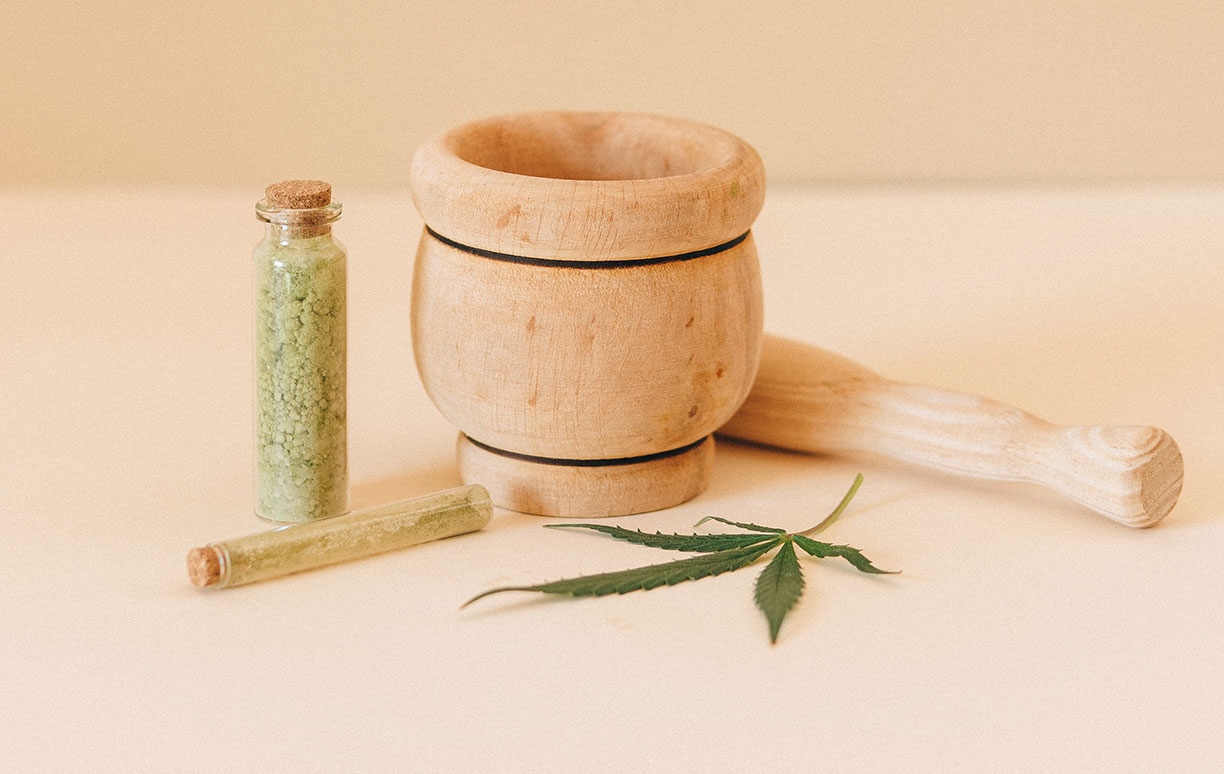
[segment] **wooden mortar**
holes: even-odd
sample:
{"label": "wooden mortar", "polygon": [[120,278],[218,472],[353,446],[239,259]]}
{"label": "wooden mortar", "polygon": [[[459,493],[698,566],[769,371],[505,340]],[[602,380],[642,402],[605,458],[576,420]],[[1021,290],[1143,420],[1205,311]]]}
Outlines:
{"label": "wooden mortar", "polygon": [[763,333],[759,268],[750,228],[763,203],[764,177],[760,158],[746,143],[720,130],[678,119],[618,113],[538,113],[493,118],[459,127],[420,148],[414,159],[411,188],[426,225],[417,256],[413,296],[413,341],[423,384],[439,410],[461,429],[458,452],[464,482],[484,484],[499,507],[553,516],[610,516],[665,508],[695,497],[708,484],[715,430],[734,438],[806,452],[867,451],[973,477],[1031,482],[1056,490],[1116,522],[1139,528],[1157,523],[1174,507],[1182,487],[1183,461],[1175,440],[1161,429],[1147,426],[1059,427],[989,399],[893,382],[835,354]]}
{"label": "wooden mortar", "polygon": [[686,501],[707,487],[713,453],[712,433],[732,416],[753,386],[762,348],[762,300],[758,261],[750,228],[763,203],[765,180],[760,156],[742,140],[715,128],[680,119],[638,114],[547,112],[496,117],[460,126],[423,145],[414,156],[411,179],[414,201],[426,224],[417,252],[412,305],[413,345],[423,384],[438,409],[461,430],[458,451],[463,481],[486,485],[498,507],[555,516],[609,516],[660,509]]}

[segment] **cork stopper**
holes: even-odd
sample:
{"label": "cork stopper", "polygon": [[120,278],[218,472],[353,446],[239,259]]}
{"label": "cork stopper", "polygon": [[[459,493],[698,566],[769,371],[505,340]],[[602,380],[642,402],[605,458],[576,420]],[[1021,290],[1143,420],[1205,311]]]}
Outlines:
{"label": "cork stopper", "polygon": [[190,550],[187,559],[187,568],[190,581],[194,586],[205,587],[216,583],[220,578],[221,562],[216,549],[211,547],[198,547]]}
{"label": "cork stopper", "polygon": [[289,180],[276,183],[267,187],[265,193],[267,204],[280,209],[313,209],[327,206],[331,201],[331,184],[317,180]]}

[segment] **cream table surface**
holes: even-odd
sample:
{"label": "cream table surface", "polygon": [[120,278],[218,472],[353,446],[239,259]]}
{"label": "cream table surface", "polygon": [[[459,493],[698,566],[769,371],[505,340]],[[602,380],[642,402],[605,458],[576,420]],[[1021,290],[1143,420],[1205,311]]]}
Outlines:
{"label": "cream table surface", "polygon": [[[867,479],[851,510],[828,535],[904,574],[880,579],[809,559],[806,593],[773,648],[751,595],[755,569],[662,590],[590,601],[505,595],[459,611],[463,599],[494,584],[533,582],[660,561],[668,555],[598,537],[542,529],[543,519],[499,511],[486,532],[239,589],[206,592],[188,586],[183,557],[190,546],[263,529],[252,513],[250,250],[261,234],[252,210],[259,191],[15,190],[0,193],[0,687],[0,771],[933,771],[1224,771],[1224,297],[1224,188],[773,189],[755,231],[763,262],[768,330],[833,348],[891,377],[989,394],[1057,422],[1158,424],[1179,439],[1188,467],[1181,503],[1161,526],[1136,532],[1031,486],[965,481],[874,458],[804,456],[721,442],[712,487],[688,505],[614,522],[647,530],[686,531],[705,514],[803,529],[821,518],[860,470]],[[350,248],[350,431],[354,506],[364,506],[457,485],[453,430],[426,400],[411,360],[408,307],[411,259],[420,224],[405,192],[348,192],[337,186],[347,212],[336,233]]]}

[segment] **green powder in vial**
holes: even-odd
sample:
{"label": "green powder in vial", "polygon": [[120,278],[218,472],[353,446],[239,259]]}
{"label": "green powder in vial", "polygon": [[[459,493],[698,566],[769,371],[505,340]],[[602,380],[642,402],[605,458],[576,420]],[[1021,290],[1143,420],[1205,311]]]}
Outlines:
{"label": "green powder in vial", "polygon": [[331,186],[320,181],[289,181],[268,187],[265,200],[256,205],[257,217],[268,224],[267,235],[254,251],[256,282],[255,388],[256,461],[256,513],[263,518],[278,522],[303,522],[334,516],[348,511],[346,399],[346,249],[331,236],[331,223],[340,217],[341,204],[331,202]]}

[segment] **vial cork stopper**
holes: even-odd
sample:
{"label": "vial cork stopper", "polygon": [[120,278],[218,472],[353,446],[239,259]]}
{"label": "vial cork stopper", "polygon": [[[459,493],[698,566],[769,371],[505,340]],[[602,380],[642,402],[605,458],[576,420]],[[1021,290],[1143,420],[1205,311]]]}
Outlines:
{"label": "vial cork stopper", "polygon": [[313,180],[289,180],[272,184],[265,189],[266,202],[273,207],[281,209],[313,209],[327,206],[331,201],[331,185],[325,181]]}
{"label": "vial cork stopper", "polygon": [[212,547],[192,548],[187,557],[187,565],[189,578],[192,584],[198,587],[210,586],[220,579],[220,559],[216,550]]}

